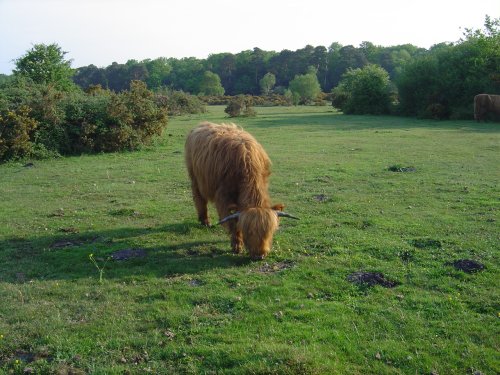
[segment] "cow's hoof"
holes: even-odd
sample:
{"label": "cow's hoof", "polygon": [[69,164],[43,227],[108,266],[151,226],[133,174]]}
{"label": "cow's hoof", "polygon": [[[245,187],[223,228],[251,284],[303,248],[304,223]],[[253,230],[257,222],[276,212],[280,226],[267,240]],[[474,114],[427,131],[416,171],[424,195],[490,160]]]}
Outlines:
{"label": "cow's hoof", "polygon": [[254,261],[260,261],[264,259],[266,257],[263,255],[260,255],[256,256],[251,256],[251,259]]}
{"label": "cow's hoof", "polygon": [[232,252],[235,254],[241,254],[243,249],[241,245],[236,245],[238,246],[232,246]]}

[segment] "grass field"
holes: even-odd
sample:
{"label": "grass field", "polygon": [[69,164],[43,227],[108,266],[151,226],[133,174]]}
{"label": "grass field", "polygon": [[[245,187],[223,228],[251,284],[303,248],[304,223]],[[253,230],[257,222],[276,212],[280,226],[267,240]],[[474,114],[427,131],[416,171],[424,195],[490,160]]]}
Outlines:
{"label": "grass field", "polygon": [[[227,234],[220,227],[206,228],[198,226],[183,158],[185,134],[201,120],[227,121],[222,107],[211,107],[208,114],[172,118],[164,137],[154,146],[139,152],[75,157],[0,165],[0,373],[115,374],[129,373],[182,374],[216,373],[239,374],[496,374],[500,372],[499,220],[500,174],[500,125],[468,122],[438,122],[395,117],[343,116],[326,107],[257,108],[258,116],[237,121],[263,144],[274,164],[269,189],[275,203],[284,202],[287,212],[302,217],[300,221],[283,219],[270,256],[262,262],[251,262],[246,255],[232,255]],[[486,267],[470,274],[451,264],[462,259],[477,261]],[[350,282],[364,274],[354,272],[377,272],[381,286]],[[124,260],[110,259],[111,255],[129,257]]]}

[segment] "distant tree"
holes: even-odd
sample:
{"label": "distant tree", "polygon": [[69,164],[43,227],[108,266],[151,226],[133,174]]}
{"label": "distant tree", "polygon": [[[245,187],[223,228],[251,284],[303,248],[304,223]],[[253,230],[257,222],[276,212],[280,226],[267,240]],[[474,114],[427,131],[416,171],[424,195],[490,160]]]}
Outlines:
{"label": "distant tree", "polygon": [[276,78],[274,74],[267,72],[264,76],[259,82],[261,90],[261,93],[265,95],[269,95],[269,94],[276,83]]}
{"label": "distant tree", "polygon": [[128,66],[124,64],[120,64],[116,62],[114,62],[106,68],[105,72],[107,83],[107,88],[108,88],[116,92],[119,92],[128,89],[130,84],[130,80],[128,72]]}
{"label": "distant tree", "polygon": [[107,82],[106,75],[104,69],[99,68],[94,65],[77,68],[73,77],[73,81],[84,90],[93,85],[100,85],[103,87],[107,87]]}
{"label": "distant tree", "polygon": [[10,75],[0,74],[0,88],[3,85],[7,84],[12,81],[13,76]]}
{"label": "distant tree", "polygon": [[44,45],[46,44],[35,44],[32,49],[28,51],[25,55],[16,60],[15,65],[14,74],[29,78],[36,83],[45,84],[51,83],[59,89],[67,91],[75,87],[71,79],[73,72],[71,68],[71,60],[65,60],[64,56],[67,54],[56,44]]}
{"label": "distant tree", "polygon": [[202,95],[224,95],[224,88],[222,87],[220,77],[216,74],[207,70],[204,74],[199,87],[199,93]]}
{"label": "distant tree", "polygon": [[473,113],[473,99],[476,94],[483,93],[500,94],[500,75],[499,71],[500,61],[500,19],[492,19],[486,15],[484,30],[477,30],[465,29],[464,38],[456,43],[441,43],[432,47],[427,53],[423,54],[404,64],[396,80],[399,93],[400,109],[403,114],[434,118],[451,118],[472,119]]}
{"label": "distant tree", "polygon": [[[355,48],[351,45],[343,47],[339,49],[332,50],[331,57],[329,60],[329,78],[331,86],[336,86],[340,80],[342,76],[349,68],[354,69],[363,67],[369,63],[362,49]],[[338,45],[334,46],[338,48]]]}
{"label": "distant tree", "polygon": [[362,68],[350,69],[343,75],[339,84],[333,91],[334,98],[333,102],[334,106],[340,108],[345,114],[384,114],[389,113],[389,107],[391,99],[390,92],[391,85],[390,84],[389,74],[382,67],[371,64]]}
{"label": "distant tree", "polygon": [[174,58],[168,59],[168,63],[172,66],[172,70],[164,82],[165,85],[170,86],[175,89],[194,94],[199,92],[199,85],[203,78],[204,73],[206,70],[202,60],[192,57],[189,58],[175,59]]}
{"label": "distant tree", "polygon": [[143,61],[148,71],[148,76],[146,79],[147,86],[151,89],[156,89],[162,86],[171,72],[173,67],[167,62],[169,61],[165,58],[158,58],[153,60],[147,60]]}
{"label": "distant tree", "polygon": [[289,88],[295,98],[297,98],[299,104],[306,104],[311,102],[315,100],[318,95],[321,91],[321,88],[316,74],[316,70],[313,68],[308,71],[308,74],[300,75],[296,75],[294,79],[290,83]]}

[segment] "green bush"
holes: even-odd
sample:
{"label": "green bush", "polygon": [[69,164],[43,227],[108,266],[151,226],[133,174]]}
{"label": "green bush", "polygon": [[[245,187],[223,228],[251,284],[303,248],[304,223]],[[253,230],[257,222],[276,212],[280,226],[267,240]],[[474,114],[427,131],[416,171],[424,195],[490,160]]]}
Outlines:
{"label": "green bush", "polygon": [[256,116],[256,113],[252,106],[253,103],[251,97],[239,96],[233,98],[225,109],[225,113],[226,113],[231,117],[241,117],[239,116],[247,117],[251,117]]}
{"label": "green bush", "polygon": [[89,88],[88,93],[78,90],[67,92],[61,91],[49,84],[36,84],[29,80],[21,79],[0,91],[0,113],[2,113],[2,130],[0,134],[1,149],[0,161],[25,156],[41,157],[96,152],[107,152],[138,149],[142,145],[150,144],[154,137],[159,136],[167,124],[167,110],[158,105],[152,92],[147,89],[145,83],[133,80],[129,91],[124,91],[118,94],[96,87]]}
{"label": "green bush", "polygon": [[374,114],[376,115],[389,113],[391,98],[391,87],[389,75],[382,67],[375,65],[367,65],[362,68],[348,70],[343,76],[338,86],[334,88],[332,92],[333,96],[332,104],[347,114]]}
{"label": "green bush", "polygon": [[100,146],[101,136],[106,130],[110,122],[108,114],[108,108],[110,104],[113,93],[108,90],[94,87],[85,94],[81,92],[74,94],[66,99],[65,107],[67,131],[71,147],[70,153],[74,154],[87,153],[98,151],[104,151]]}
{"label": "green bush", "polygon": [[97,145],[98,151],[136,150],[142,145],[150,144],[153,138],[160,135],[167,124],[167,114],[165,109],[157,106],[152,92],[148,90],[145,83],[141,81],[132,81],[129,90],[111,96],[111,100],[107,108],[108,126],[100,135]]}
{"label": "green bush", "polygon": [[30,116],[30,108],[26,106],[21,106],[20,108],[12,111],[5,111],[0,114],[0,160],[15,159],[31,155],[33,151],[34,145],[32,141],[33,133],[37,127],[38,122]]}
{"label": "green bush", "polygon": [[205,113],[206,110],[204,102],[196,96],[191,95],[182,91],[177,91],[163,88],[155,94],[155,101],[158,106],[166,109],[168,115],[173,116],[177,116],[185,114],[192,114]]}

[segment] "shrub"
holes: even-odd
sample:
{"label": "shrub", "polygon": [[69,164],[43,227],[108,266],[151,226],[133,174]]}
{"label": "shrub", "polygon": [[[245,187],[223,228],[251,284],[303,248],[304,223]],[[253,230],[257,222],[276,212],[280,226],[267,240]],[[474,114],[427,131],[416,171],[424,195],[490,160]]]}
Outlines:
{"label": "shrub", "polygon": [[321,92],[321,88],[319,82],[317,78],[316,72],[314,69],[303,75],[296,75],[294,79],[289,83],[289,88],[292,93],[292,96],[294,104],[307,104],[313,102]]}
{"label": "shrub", "polygon": [[382,67],[375,65],[368,65],[362,68],[348,70],[343,76],[338,86],[334,88],[332,92],[333,96],[332,104],[347,114],[385,114],[389,113],[391,98],[391,86],[388,73]]}
{"label": "shrub", "polygon": [[225,113],[226,113],[231,117],[237,117],[241,116],[248,117],[256,116],[256,112],[252,107],[252,99],[247,97],[242,96],[238,96],[233,98],[225,109]]}
{"label": "shrub", "polygon": [[181,91],[176,91],[164,88],[155,94],[155,102],[160,107],[166,109],[168,115],[175,116],[186,114],[191,114],[206,113],[205,103],[200,98]]}
{"label": "shrub", "polygon": [[148,90],[145,83],[141,81],[131,81],[130,90],[113,95],[107,109],[109,125],[100,135],[96,141],[96,145],[99,151],[135,150],[144,144],[150,144],[154,136],[160,136],[167,123],[167,114],[165,109],[157,106],[152,92]]}
{"label": "shrub", "polygon": [[33,133],[39,123],[30,116],[30,109],[26,106],[21,106],[19,109],[11,111],[5,111],[0,114],[0,160],[6,160],[19,158],[28,156],[32,153],[34,144],[31,140]]}
{"label": "shrub", "polygon": [[142,81],[132,81],[130,90],[117,94],[96,86],[89,89],[87,94],[79,90],[65,92],[58,90],[51,85],[37,84],[25,79],[21,79],[0,92],[1,133],[0,138],[0,160],[28,156],[41,157],[88,152],[134,150],[145,144],[150,144],[154,137],[160,135],[167,124],[167,110],[157,105],[154,95]]}
{"label": "shrub", "polygon": [[109,91],[94,87],[85,94],[81,92],[68,97],[65,104],[66,122],[66,127],[71,147],[69,152],[73,154],[88,153],[103,150],[99,148],[99,139],[103,133],[105,133],[110,121],[108,114],[108,108],[110,104],[113,93]]}

